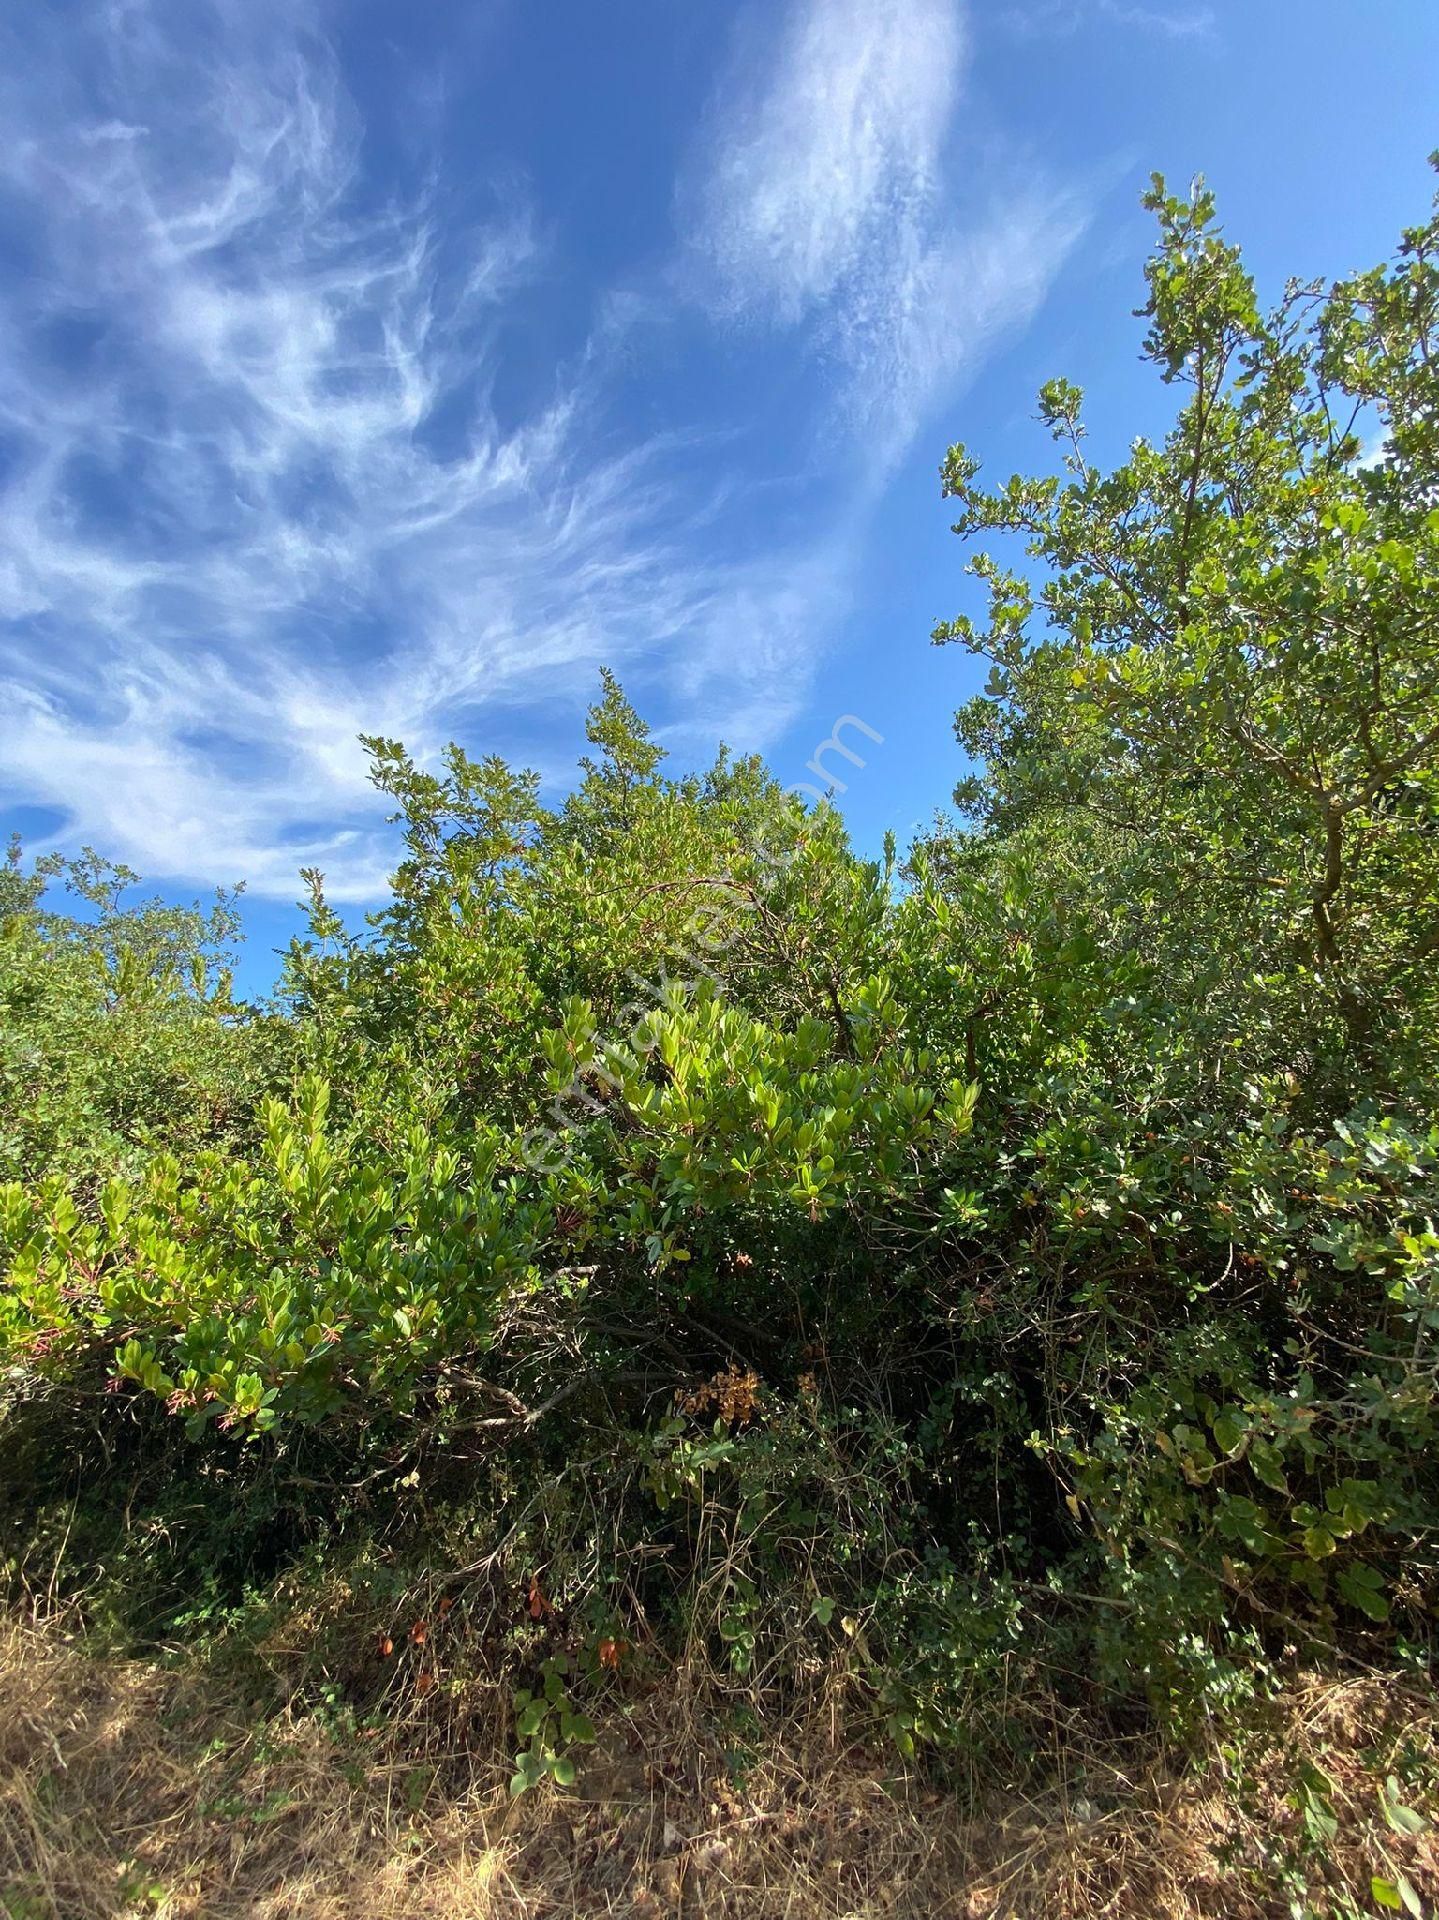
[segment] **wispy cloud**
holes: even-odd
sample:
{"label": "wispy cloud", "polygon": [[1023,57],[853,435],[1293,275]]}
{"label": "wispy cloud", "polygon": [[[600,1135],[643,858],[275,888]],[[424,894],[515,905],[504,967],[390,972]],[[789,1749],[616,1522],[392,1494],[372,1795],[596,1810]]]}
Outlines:
{"label": "wispy cloud", "polygon": [[855,288],[872,287],[890,252],[890,241],[923,223],[939,186],[939,163],[962,66],[965,38],[959,9],[949,0],[813,0],[790,6],[772,47],[756,47],[753,31],[742,36],[740,64],[713,104],[707,146],[687,211],[697,212],[697,248],[714,277],[710,288],[719,303],[735,313],[762,313],[792,323]]}
{"label": "wispy cloud", "polygon": [[[589,349],[496,406],[510,331],[559,262],[542,214],[520,189],[456,181],[437,160],[411,187],[367,172],[366,131],[305,0],[104,0],[84,11],[30,9],[0,31],[0,236],[13,269],[0,284],[0,798],[56,808],[68,842],[89,839],[155,878],[245,878],[257,891],[292,897],[300,865],[324,866],[337,898],[373,898],[392,850],[355,735],[384,731],[426,755],[449,737],[547,739],[546,709],[572,717],[601,661],[619,664],[676,735],[764,746],[799,711],[824,639],[840,622],[874,492],[923,413],[1005,324],[1033,310],[1082,215],[1031,182],[955,219],[945,151],[965,63],[964,16],[950,0],[791,0],[776,45],[742,44],[681,190],[697,221],[676,280],[596,291]],[[792,330],[803,356],[826,355],[843,408],[873,425],[864,473],[806,523],[794,510],[820,461],[799,448],[770,469],[791,507],[761,530],[737,508],[764,476],[723,464],[680,417],[663,438],[623,437],[612,406],[634,324],[680,329],[698,290],[726,323]],[[740,393],[730,425],[753,433]]]}
{"label": "wispy cloud", "polygon": [[1147,32],[1174,40],[1193,40],[1213,35],[1217,24],[1213,8],[1203,4],[1155,5],[1136,0],[1027,0],[1005,8],[999,16],[1002,24],[1029,37],[1071,35],[1090,25],[1107,25]]}
{"label": "wispy cloud", "polygon": [[875,470],[882,475],[904,449],[925,409],[976,362],[1000,329],[1027,319],[1085,222],[1079,198],[1008,169],[1007,187],[984,198],[974,192],[951,157],[967,55],[967,15],[957,0],[793,0],[768,46],[743,33],[737,71],[719,92],[680,197],[691,289],[724,320],[800,327],[837,368],[840,402],[870,438]]}
{"label": "wispy cloud", "polygon": [[[698,561],[685,533],[703,504],[678,495],[653,444],[585,455],[600,370],[583,362],[516,424],[500,426],[490,402],[501,320],[545,254],[531,209],[513,196],[462,219],[421,195],[383,206],[359,196],[359,131],[326,47],[269,6],[168,7],[116,0],[79,49],[59,36],[10,49],[0,181],[24,219],[31,266],[0,294],[0,693],[4,790],[62,810],[70,839],[89,837],[153,875],[246,876],[258,890],[292,894],[299,864],[326,865],[338,897],[372,896],[383,877],[385,839],[355,736],[362,729],[397,734],[424,753],[482,708],[520,708],[589,691],[597,661],[661,661],[677,634],[768,588],[753,563],[738,580]],[[780,668],[752,663],[772,728],[801,691],[798,631]]]}

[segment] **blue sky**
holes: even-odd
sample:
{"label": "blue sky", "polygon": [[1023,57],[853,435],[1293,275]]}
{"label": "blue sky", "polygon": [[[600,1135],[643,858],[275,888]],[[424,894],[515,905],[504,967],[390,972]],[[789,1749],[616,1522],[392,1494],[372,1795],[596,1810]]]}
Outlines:
{"label": "blue sky", "polygon": [[413,0],[117,0],[11,9],[0,40],[0,819],[37,848],[92,843],[172,895],[246,882],[250,988],[266,983],[307,864],[356,912],[381,896],[395,846],[354,736],[382,731],[428,756],[450,738],[539,767],[555,797],[570,775],[599,665],[612,664],[681,765],[708,760],[718,740],[763,751],[790,781],[844,713],[878,733],[840,798],[863,846],[930,816],[959,771],[949,720],[979,671],[927,633],[972,598],[935,476],[945,446],[962,438],[1002,473],[1049,459],[1032,417],[1035,388],[1061,371],[1085,386],[1100,455],[1164,425],[1169,396],[1137,363],[1147,174],[1205,172],[1263,284],[1373,263],[1428,203],[1439,91],[1439,8],[1430,0],[973,0],[545,0],[416,6]]}

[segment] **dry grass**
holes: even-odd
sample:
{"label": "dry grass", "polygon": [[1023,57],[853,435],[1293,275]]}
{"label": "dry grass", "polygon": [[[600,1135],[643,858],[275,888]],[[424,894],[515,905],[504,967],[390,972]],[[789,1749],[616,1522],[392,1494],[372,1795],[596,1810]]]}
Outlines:
{"label": "dry grass", "polygon": [[1305,1681],[1286,1703],[1283,1729],[1238,1783],[1215,1768],[1176,1775],[1152,1749],[1084,1750],[1081,1779],[1071,1738],[1064,1747],[1070,1783],[1037,1800],[996,1792],[983,1817],[964,1816],[952,1798],[887,1775],[883,1758],[792,1736],[735,1786],[704,1742],[686,1744],[661,1697],[603,1737],[573,1794],[507,1799],[493,1756],[419,1765],[399,1741],[388,1756],[289,1707],[263,1724],[203,1674],[84,1655],[57,1626],[7,1625],[0,1632],[0,1903],[10,1920],[117,1920],[118,1916],[268,1920],[511,1920],[610,1915],[649,1920],[1002,1920],[1238,1920],[1289,1913],[1288,1897],[1264,1855],[1300,1826],[1291,1797],[1294,1764],[1303,1755],[1324,1768],[1340,1830],[1321,1850],[1328,1889],[1313,1911],[1340,1914],[1334,1892],[1352,1887],[1360,1913],[1374,1912],[1369,1877],[1399,1868],[1426,1903],[1439,1891],[1439,1863],[1429,1834],[1400,1838],[1381,1819],[1374,1768],[1398,1753],[1432,1754],[1438,1721],[1433,1697],[1392,1680]]}

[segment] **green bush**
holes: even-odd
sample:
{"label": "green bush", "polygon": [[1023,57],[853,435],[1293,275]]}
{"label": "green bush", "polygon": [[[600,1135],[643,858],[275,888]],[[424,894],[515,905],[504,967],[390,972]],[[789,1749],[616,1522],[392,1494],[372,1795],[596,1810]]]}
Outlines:
{"label": "green bush", "polygon": [[212,1418],[223,1429],[262,1433],[288,1417],[312,1424],[362,1395],[399,1409],[410,1404],[417,1376],[450,1354],[484,1350],[501,1306],[538,1283],[534,1257],[547,1225],[544,1207],[519,1203],[493,1180],[499,1143],[480,1134],[453,1148],[419,1128],[390,1144],[330,1127],[328,1083],[303,1079],[293,1110],[272,1099],[262,1109],[263,1147],[253,1161],[214,1153],[154,1158],[136,1183],[113,1178],[99,1194],[98,1220],[84,1220],[61,1180],[0,1189],[0,1228],[10,1261],[6,1333],[48,1372],[106,1354],[112,1386],[131,1379],[162,1398],[197,1436]]}
{"label": "green bush", "polygon": [[[207,1554],[205,1609],[254,1609],[259,1523],[237,1529],[233,1558],[175,1494],[185,1483],[276,1521],[273,1551],[341,1561],[393,1524],[408,1553],[485,1551],[523,1584],[519,1542],[553,1586],[524,1632],[533,1777],[569,1767],[553,1730],[574,1707],[545,1606],[595,1635],[703,1652],[729,1705],[793,1695],[815,1672],[842,1673],[902,1749],[967,1753],[1045,1688],[1088,1710],[1189,1716],[1258,1688],[1283,1651],[1416,1658],[1436,1595],[1439,1278],[1439,798],[1438,221],[1408,231],[1393,262],[1332,287],[1291,287],[1267,315],[1203,188],[1178,200],[1156,182],[1145,354],[1181,398],[1170,433],[1106,472],[1090,462],[1077,389],[1055,380],[1039,398],[1062,469],[987,490],[962,446],[943,466],[962,532],[1022,544],[1025,559],[973,558],[989,612],[938,629],[989,661],[987,689],[959,713],[964,827],[942,822],[899,860],[858,858],[833,807],[802,807],[752,758],[679,778],[607,674],[574,793],[547,810],[535,776],[453,749],[429,772],[386,739],[366,742],[404,839],[390,900],[357,936],[327,906],[319,874],[273,1010],[239,1008],[222,967],[234,915],[121,904],[130,877],[90,857],[67,870],[81,910],[58,915],[15,855],[0,890],[4,1417],[26,1461],[6,1525],[128,1570],[102,1520],[142,1499],[176,1556]],[[74,1483],[84,1464],[86,1533],[59,1529],[50,1483]],[[1382,458],[1361,459],[1360,424],[1383,432]]]}

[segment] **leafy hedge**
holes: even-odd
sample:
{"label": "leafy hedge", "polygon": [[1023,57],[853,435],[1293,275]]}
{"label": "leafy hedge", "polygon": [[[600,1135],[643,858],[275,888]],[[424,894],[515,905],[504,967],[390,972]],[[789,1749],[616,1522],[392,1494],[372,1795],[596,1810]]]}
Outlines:
{"label": "leafy hedge", "polygon": [[[1106,472],[1089,459],[1078,390],[1057,380],[1040,397],[1062,470],[986,490],[962,446],[942,469],[964,533],[1022,549],[970,561],[989,607],[937,630],[989,660],[987,689],[960,712],[960,810],[899,858],[859,859],[831,806],[802,807],[752,758],[678,778],[608,675],[574,794],[547,810],[535,777],[454,749],[430,772],[385,739],[367,743],[405,841],[390,900],[358,938],[328,909],[319,875],[274,1008],[237,1006],[221,968],[231,917],[121,904],[130,877],[90,857],[68,870],[82,908],[58,913],[15,854],[0,901],[5,1396],[36,1481],[9,1491],[11,1525],[41,1530],[51,1478],[89,1458],[72,1413],[229,1492],[310,1484],[297,1462],[409,1487],[481,1437],[492,1506],[474,1525],[517,1540],[544,1514],[555,1585],[613,1649],[647,1612],[710,1634],[734,1677],[804,1671],[799,1635],[835,1642],[900,1745],[962,1746],[1023,1661],[1182,1717],[1292,1645],[1416,1657],[1436,1594],[1436,1337],[1439,1333],[1439,648],[1439,222],[1412,228],[1392,263],[1330,287],[1293,285],[1266,315],[1203,190],[1178,200],[1156,182],[1145,354],[1181,396],[1170,435]],[[302,1552],[328,1506],[288,1493],[286,1551]],[[148,1395],[185,1424],[182,1454],[136,1411]],[[525,1707],[538,1728],[555,1702],[537,1686]],[[121,1500],[101,1470],[91,1500]]]}

